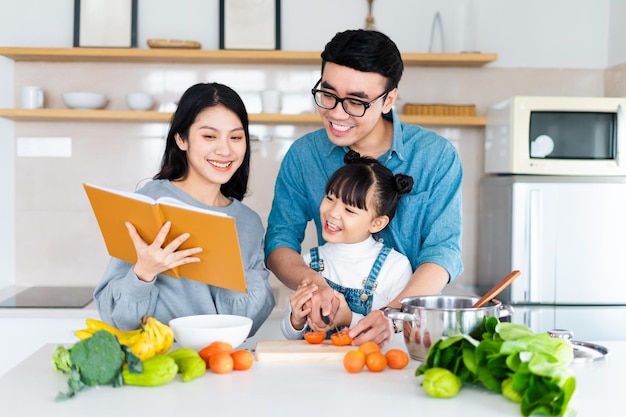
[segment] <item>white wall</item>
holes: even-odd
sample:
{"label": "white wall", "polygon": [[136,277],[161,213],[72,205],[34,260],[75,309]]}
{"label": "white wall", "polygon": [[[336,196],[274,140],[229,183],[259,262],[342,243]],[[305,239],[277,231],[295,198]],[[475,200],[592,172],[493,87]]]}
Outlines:
{"label": "white wall", "polygon": [[[475,39],[470,46],[480,51],[498,53],[499,59],[490,66],[501,67],[557,68],[605,68],[609,65],[626,59],[622,34],[626,29],[622,23],[626,17],[626,6],[622,0],[527,0],[523,1],[503,0],[379,0],[374,2],[373,13],[378,29],[391,36],[403,52],[427,52],[434,13],[439,11],[442,19],[446,52],[457,52],[467,48],[469,39]],[[367,2],[363,0],[282,0],[282,50],[320,50],[336,31],[363,26],[367,12]],[[74,0],[0,0],[0,46],[17,46],[72,47]],[[150,38],[192,39],[201,42],[204,49],[217,49],[219,34],[219,0],[139,0],[138,32],[139,47],[146,47],[146,40]],[[468,16],[475,16],[468,28]],[[472,29],[473,36],[467,36],[467,28]],[[614,42],[609,43],[609,34]]]}
{"label": "white wall", "polygon": [[611,0],[609,14],[609,24],[608,24],[610,31],[609,35],[608,58],[608,67],[626,63],[626,26],[624,23],[624,18],[626,15],[626,1],[622,0]]}

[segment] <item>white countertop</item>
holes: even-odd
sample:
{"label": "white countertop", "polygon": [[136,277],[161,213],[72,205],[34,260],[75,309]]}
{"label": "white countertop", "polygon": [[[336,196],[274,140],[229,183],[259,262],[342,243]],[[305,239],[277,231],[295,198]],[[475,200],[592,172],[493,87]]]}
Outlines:
{"label": "white countertop", "polygon": [[[521,416],[519,405],[483,388],[465,386],[454,399],[445,400],[428,397],[420,386],[421,379],[413,375],[420,362],[412,360],[407,368],[399,371],[387,369],[379,374],[365,370],[358,374],[347,374],[340,362],[293,363],[255,362],[252,369],[219,375],[209,372],[201,378],[184,384],[179,377],[164,386],[151,388],[126,386],[119,388],[105,387],[91,388],[69,401],[58,403],[53,402],[57,393],[66,389],[66,377],[55,373],[51,366],[51,354],[57,343],[74,343],[70,329],[80,328],[84,322],[80,318],[57,319],[0,319],[4,345],[9,345],[6,340],[19,340],[29,332],[22,327],[33,324],[21,320],[33,320],[57,330],[38,334],[37,340],[48,340],[26,354],[26,359],[0,377],[0,409],[3,415],[41,415],[71,417],[125,415],[171,416],[180,413],[192,415],[227,411],[229,416],[245,416],[270,413],[274,415],[320,416],[331,410],[333,415],[379,415],[403,413],[413,410],[423,416],[430,412],[439,417],[464,415],[471,416]],[[621,402],[622,373],[626,368],[626,342],[597,342],[609,348],[610,352],[605,360],[593,363],[571,365],[577,380],[576,392],[570,403],[570,409],[576,411],[578,416],[597,415],[599,403],[607,415],[621,415],[617,407]],[[281,337],[275,330],[279,325],[275,316],[267,322],[255,337],[245,343],[249,348],[258,340]],[[394,347],[404,347],[401,334],[393,342]]]}

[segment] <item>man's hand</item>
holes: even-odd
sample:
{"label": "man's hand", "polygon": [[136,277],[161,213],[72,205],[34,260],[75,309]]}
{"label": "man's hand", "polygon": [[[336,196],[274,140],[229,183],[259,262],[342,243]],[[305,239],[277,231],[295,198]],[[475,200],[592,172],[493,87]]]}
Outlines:
{"label": "man's hand", "polygon": [[358,346],[368,341],[372,341],[378,344],[381,348],[390,341],[394,334],[393,324],[391,319],[387,318],[381,310],[374,310],[358,322],[349,332],[350,337],[354,339],[352,344]]}
{"label": "man's hand", "polygon": [[[333,323],[339,307],[339,299],[335,296],[335,292],[319,274],[316,282],[318,289],[313,294],[310,300],[308,300],[307,305],[311,307],[311,311],[309,314],[309,322],[316,328],[323,328],[328,326],[326,322]],[[326,316],[326,320],[321,316]]]}
{"label": "man's hand", "polygon": [[316,271],[306,265],[301,255],[289,248],[278,248],[269,255],[267,262],[269,268],[284,285],[291,289],[296,289],[301,282],[305,281],[317,285],[318,289],[304,307],[310,308],[309,321],[313,328],[324,328],[328,326],[322,318],[322,315],[326,316],[332,322],[339,306],[339,303],[335,296],[333,291],[322,276]]}

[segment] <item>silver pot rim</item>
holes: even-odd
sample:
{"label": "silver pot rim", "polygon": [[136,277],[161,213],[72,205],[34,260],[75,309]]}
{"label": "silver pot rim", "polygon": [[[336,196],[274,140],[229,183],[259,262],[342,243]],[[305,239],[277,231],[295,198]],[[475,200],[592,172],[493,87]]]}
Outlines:
{"label": "silver pot rim", "polygon": [[406,307],[414,309],[444,311],[474,311],[484,309],[491,309],[503,306],[502,302],[494,298],[482,307],[475,308],[470,306],[471,307],[430,307],[418,305],[414,305],[412,302],[416,300],[448,299],[453,299],[471,300],[472,304],[479,300],[480,296],[466,296],[444,295],[429,295],[427,296],[413,296],[405,297],[400,300],[402,307]]}

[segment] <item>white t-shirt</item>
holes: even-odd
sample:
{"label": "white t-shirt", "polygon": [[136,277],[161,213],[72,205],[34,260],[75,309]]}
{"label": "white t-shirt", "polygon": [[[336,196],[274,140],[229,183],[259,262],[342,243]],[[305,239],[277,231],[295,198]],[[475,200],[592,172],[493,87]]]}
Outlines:
{"label": "white t-shirt", "polygon": [[[327,243],[319,247],[319,258],[324,260],[324,270],[320,272],[323,277],[344,287],[362,289],[364,280],[368,277],[373,266],[383,245],[371,237],[362,242],[351,244],[337,244]],[[392,248],[380,270],[377,280],[377,285],[373,292],[372,311],[385,306],[403,290],[410,279],[413,272],[408,258]],[[304,330],[295,330],[290,321],[291,309],[289,305],[280,328],[287,339],[302,339]],[[353,313],[351,328],[364,317],[359,314]],[[310,251],[303,254],[304,262],[311,264]]]}

